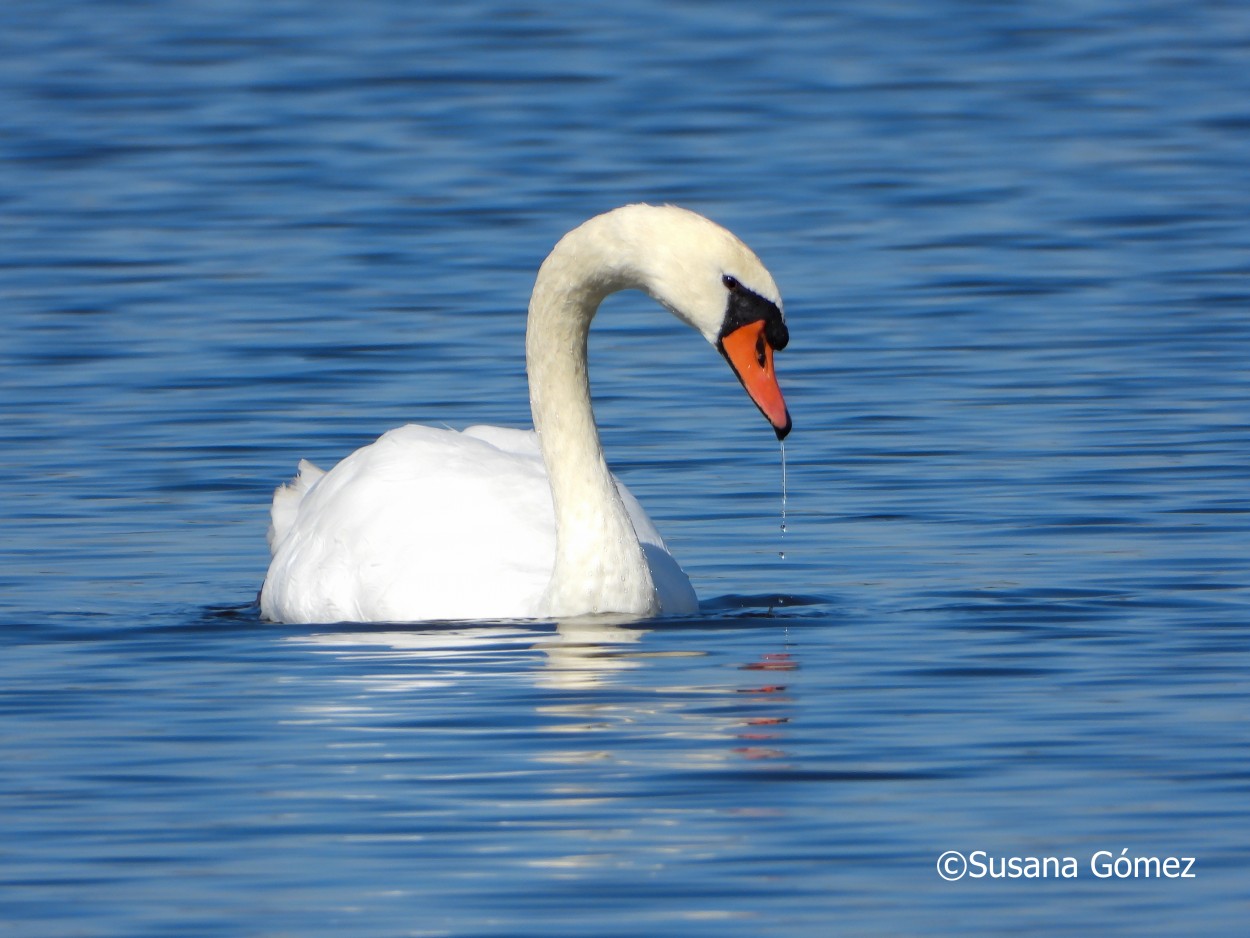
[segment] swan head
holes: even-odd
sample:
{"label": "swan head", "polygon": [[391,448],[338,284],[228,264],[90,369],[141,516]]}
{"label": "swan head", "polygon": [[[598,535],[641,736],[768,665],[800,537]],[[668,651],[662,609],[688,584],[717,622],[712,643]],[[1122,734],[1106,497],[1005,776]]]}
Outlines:
{"label": "swan head", "polygon": [[788,335],[780,293],[770,273],[751,250],[732,233],[697,213],[673,206],[630,205],[600,217],[618,222],[616,236],[630,245],[635,264],[634,274],[644,290],[679,318],[700,332],[724,356],[750,397],[771,424],[779,440],[784,438],[793,426],[774,371],[773,354],[788,345]]}

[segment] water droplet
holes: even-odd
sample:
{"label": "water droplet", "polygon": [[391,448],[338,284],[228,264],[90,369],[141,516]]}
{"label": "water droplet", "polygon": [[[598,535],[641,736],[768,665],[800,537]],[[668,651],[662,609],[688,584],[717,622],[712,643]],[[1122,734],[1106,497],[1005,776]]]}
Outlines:
{"label": "water droplet", "polygon": [[[783,539],[787,530],[787,520],[786,516],[787,508],[787,471],[784,441],[780,441],[782,494],[781,503],[781,512],[780,531]],[[784,560],[786,557],[784,547],[777,552],[780,559]]]}

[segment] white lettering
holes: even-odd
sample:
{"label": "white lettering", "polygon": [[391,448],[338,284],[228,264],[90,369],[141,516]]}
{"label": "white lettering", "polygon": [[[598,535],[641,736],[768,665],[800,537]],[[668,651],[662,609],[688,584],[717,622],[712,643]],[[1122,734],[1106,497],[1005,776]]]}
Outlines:
{"label": "white lettering", "polygon": [[972,878],[983,878],[987,872],[987,868],[984,862],[986,855],[984,851],[978,850],[971,853],[968,857],[968,861],[969,871],[967,875]]}
{"label": "white lettering", "polygon": [[[1092,855],[1090,863],[1091,871],[1097,878],[1109,878],[1112,874],[1109,859],[1112,855],[1109,851],[1101,850]],[[1100,866],[1099,861],[1100,857],[1108,858],[1104,865]]]}
{"label": "white lettering", "polygon": [[966,877],[978,879],[984,878],[1001,879],[1079,878],[1079,865],[1076,858],[1051,856],[1045,857],[991,857],[982,849],[968,853]]}
{"label": "white lettering", "polygon": [[1128,878],[1132,876],[1133,872],[1133,860],[1127,856],[1128,848],[1123,848],[1120,856],[1116,858],[1112,864],[1114,875],[1119,878]]}
{"label": "white lettering", "polygon": [[[1096,877],[1104,879],[1114,877],[1119,879],[1140,878],[1196,878],[1196,874],[1189,872],[1196,858],[1184,857],[1128,856],[1128,848],[1123,848],[1118,856],[1107,850],[1099,850],[1090,857],[1090,870]],[[1181,863],[1186,864],[1182,870]]]}
{"label": "white lettering", "polygon": [[[966,876],[970,878],[1012,879],[1079,878],[1081,866],[1075,857],[1043,856],[992,856],[983,850],[975,850],[965,857],[957,851],[947,851],[938,859],[938,871],[942,878],[952,881]],[[1196,862],[1194,857],[1131,855],[1127,846],[1117,853],[1111,850],[1098,850],[1089,857],[1089,871],[1098,879],[1155,879],[1198,878],[1193,869]]]}

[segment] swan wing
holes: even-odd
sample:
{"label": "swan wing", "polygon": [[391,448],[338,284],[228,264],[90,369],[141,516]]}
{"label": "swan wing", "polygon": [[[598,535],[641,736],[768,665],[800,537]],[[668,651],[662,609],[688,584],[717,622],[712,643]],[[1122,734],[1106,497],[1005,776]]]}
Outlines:
{"label": "swan wing", "polygon": [[288,622],[383,621],[511,618],[537,615],[537,604],[550,578],[555,552],[554,518],[546,472],[531,432],[493,428],[465,432],[411,425],[394,429],[318,476],[301,466],[300,477],[277,492],[273,511],[276,547],[260,601],[265,617]]}
{"label": "swan wing", "polygon": [[668,549],[658,530],[642,506],[627,487],[614,475],[613,477],[630,518],[651,572],[652,578],[660,603],[660,612],[664,615],[682,615],[698,612],[697,596],[687,575],[678,562]]}
{"label": "swan wing", "polygon": [[[263,615],[285,622],[406,621],[542,617],[541,600],[551,576],[555,552],[555,529],[549,482],[535,432],[479,425],[462,431],[411,425],[394,429],[346,458],[327,473],[304,459],[296,478],[275,491],[269,537],[273,556],[261,597]],[[652,572],[663,614],[683,614],[698,610],[693,588],[643,508],[624,484],[615,480]]]}

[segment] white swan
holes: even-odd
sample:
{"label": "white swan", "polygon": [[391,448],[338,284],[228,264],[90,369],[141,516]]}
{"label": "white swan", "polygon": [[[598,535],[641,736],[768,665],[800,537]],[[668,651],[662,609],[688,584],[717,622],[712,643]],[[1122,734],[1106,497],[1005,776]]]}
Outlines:
{"label": "white swan", "polygon": [[788,337],[777,286],[755,255],[731,233],[695,213],[671,206],[630,205],[593,218],[562,238],[539,269],[528,312],[526,356],[535,431],[474,426],[462,432],[412,425],[394,429],[325,472],[302,460],[298,477],[275,492],[269,536],[272,559],[259,601],[264,618],[291,623],[564,617],[596,613],[685,615],[698,609],[694,589],[640,506],[606,466],[593,416],[587,372],[587,340],[590,323],[605,295],[631,287],[643,290],[718,347],[780,439],[792,425],[773,371],[773,350],[784,348]]}

